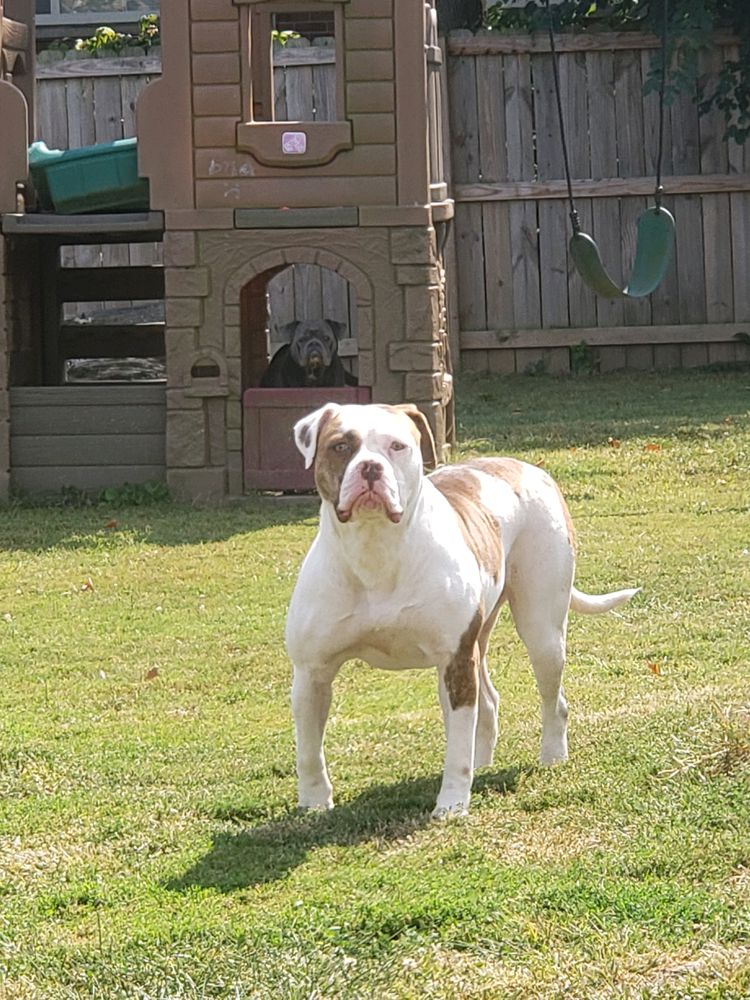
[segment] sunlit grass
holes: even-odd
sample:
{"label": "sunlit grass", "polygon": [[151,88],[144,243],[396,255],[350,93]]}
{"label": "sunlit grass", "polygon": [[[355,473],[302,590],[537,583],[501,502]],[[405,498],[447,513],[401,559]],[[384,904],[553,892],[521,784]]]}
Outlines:
{"label": "sunlit grass", "polygon": [[195,511],[164,504],[137,508],[3,509],[0,515],[0,998],[400,998],[645,998],[741,1000],[750,990],[750,373],[567,379],[463,379],[458,398],[460,453],[501,452],[544,463],[568,496],[579,536],[579,585],[590,591],[640,584],[643,593],[615,615],[572,619],[566,688],[571,707],[571,762],[560,769],[538,770],[539,709],[525,653],[506,618],[492,640],[492,669],[501,697],[501,731],[495,766],[478,775],[469,820],[435,825],[428,820],[442,764],[442,732],[433,675],[391,674],[348,665],[337,683],[327,745],[339,807],[330,815],[297,816],[283,620],[298,566],[316,528],[314,502],[261,500],[223,511]]}

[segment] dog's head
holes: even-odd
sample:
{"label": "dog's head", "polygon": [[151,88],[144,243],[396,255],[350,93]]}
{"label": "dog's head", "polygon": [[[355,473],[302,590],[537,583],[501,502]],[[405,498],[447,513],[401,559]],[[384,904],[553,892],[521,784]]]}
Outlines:
{"label": "dog's head", "polygon": [[329,403],[297,422],[294,428],[295,443],[304,457],[306,469],[314,464],[315,483],[322,499],[331,504],[340,524],[364,518],[385,518],[397,524],[419,490],[424,465],[436,465],[435,443],[426,418],[412,403],[399,406],[379,405],[341,405]]}
{"label": "dog's head", "polygon": [[280,333],[289,340],[291,356],[296,364],[305,371],[305,383],[310,386],[316,386],[324,373],[331,365],[337,353],[338,341],[346,328],[344,324],[331,320],[295,320],[281,328]]}

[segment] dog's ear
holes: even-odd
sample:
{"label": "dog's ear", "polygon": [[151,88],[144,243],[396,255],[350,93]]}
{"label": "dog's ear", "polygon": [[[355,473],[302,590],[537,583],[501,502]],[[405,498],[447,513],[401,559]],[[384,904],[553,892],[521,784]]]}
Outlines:
{"label": "dog's ear", "polygon": [[294,320],[279,327],[278,328],[278,332],[286,343],[291,343],[293,339],[297,329],[300,324],[300,320]]}
{"label": "dog's ear", "polygon": [[414,423],[419,433],[420,444],[424,468],[428,471],[435,469],[438,464],[438,457],[434,437],[426,417],[414,404],[410,403],[396,405],[396,409],[403,411]]}
{"label": "dog's ear", "polygon": [[344,336],[348,329],[348,324],[334,320],[326,320],[337,340],[340,341]]}
{"label": "dog's ear", "polygon": [[306,470],[310,468],[314,460],[317,449],[318,438],[321,430],[329,418],[341,408],[338,403],[329,403],[298,421],[294,426],[293,433],[296,446],[303,456]]}

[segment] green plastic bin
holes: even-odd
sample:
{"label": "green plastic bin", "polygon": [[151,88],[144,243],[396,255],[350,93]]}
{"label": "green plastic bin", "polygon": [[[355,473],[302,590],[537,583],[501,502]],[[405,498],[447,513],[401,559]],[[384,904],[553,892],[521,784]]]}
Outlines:
{"label": "green plastic bin", "polygon": [[67,150],[51,150],[41,141],[33,143],[29,149],[29,162],[31,178],[43,209],[65,214],[149,211],[149,180],[138,177],[137,138],[128,138],[107,143]]}

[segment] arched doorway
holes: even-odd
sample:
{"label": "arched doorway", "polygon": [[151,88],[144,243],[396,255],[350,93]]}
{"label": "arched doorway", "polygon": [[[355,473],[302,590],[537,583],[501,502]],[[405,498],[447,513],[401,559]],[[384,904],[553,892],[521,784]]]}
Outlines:
{"label": "arched doorway", "polygon": [[[347,261],[323,251],[292,248],[259,256],[238,269],[225,286],[225,306],[239,305],[244,483],[247,490],[264,489],[297,490],[313,488],[312,474],[305,469],[291,438],[293,423],[306,413],[325,402],[370,402],[374,374],[371,345],[361,351],[358,332],[372,330],[372,288],[366,275]],[[270,357],[287,339],[291,320],[333,319],[341,333],[338,350],[346,370],[358,380],[359,385],[327,388],[259,388]]]}

